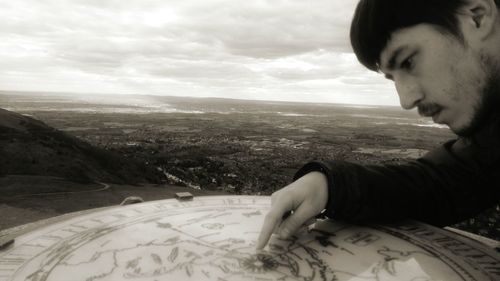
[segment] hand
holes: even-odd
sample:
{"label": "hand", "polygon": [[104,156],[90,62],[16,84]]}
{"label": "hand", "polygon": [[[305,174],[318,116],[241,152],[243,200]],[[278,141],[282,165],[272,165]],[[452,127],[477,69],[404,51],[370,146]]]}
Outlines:
{"label": "hand", "polygon": [[[312,172],[305,175],[294,182],[271,195],[271,209],[266,216],[264,222],[261,232],[257,241],[256,248],[260,249],[264,248],[273,232],[278,233],[281,237],[286,239],[302,226],[305,222],[312,218],[324,210],[328,200],[328,184],[326,176],[322,173],[318,172]],[[289,212],[293,210],[293,214],[283,219],[283,216]]]}

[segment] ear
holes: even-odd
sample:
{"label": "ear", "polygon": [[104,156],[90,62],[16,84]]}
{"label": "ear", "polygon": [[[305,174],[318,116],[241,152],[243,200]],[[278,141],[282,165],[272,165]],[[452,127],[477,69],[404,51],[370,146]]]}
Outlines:
{"label": "ear", "polygon": [[458,15],[459,23],[460,21],[463,34],[466,38],[484,40],[491,35],[494,30],[498,20],[498,8],[496,5],[495,0],[464,0],[465,4],[460,9]]}

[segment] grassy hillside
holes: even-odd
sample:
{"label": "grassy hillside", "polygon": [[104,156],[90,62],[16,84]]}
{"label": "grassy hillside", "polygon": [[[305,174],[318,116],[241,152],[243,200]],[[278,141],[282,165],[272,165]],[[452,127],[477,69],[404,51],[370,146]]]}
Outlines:
{"label": "grassy hillside", "polygon": [[157,182],[160,175],[155,169],[132,159],[128,159],[116,153],[95,147],[66,133],[53,128],[38,120],[9,111],[0,109],[0,160],[0,175],[16,174],[21,175],[39,175],[60,177],[79,182],[88,182],[101,181],[119,183]]}

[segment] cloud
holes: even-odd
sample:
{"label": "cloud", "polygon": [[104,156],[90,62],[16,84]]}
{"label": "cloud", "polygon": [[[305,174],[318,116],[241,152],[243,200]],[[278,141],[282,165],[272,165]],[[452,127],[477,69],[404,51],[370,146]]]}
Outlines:
{"label": "cloud", "polygon": [[263,58],[270,58],[281,57],[310,52],[319,49],[327,49],[333,51],[346,51],[350,49],[347,39],[347,28],[349,19],[345,4],[353,1],[330,1],[324,0],[312,1],[288,1],[256,0],[254,1],[218,1],[220,5],[200,5],[192,6],[187,9],[191,20],[185,25],[188,29],[199,31],[196,35],[200,40],[206,39],[216,40],[222,43],[231,53],[244,56]]}
{"label": "cloud", "polygon": [[50,90],[57,90],[57,84],[61,85],[58,91],[129,92],[184,95],[282,99],[289,100],[304,99],[304,93],[319,100],[334,101],[344,94],[357,97],[356,103],[372,102],[373,92],[393,94],[392,86],[377,75],[362,68],[351,51],[348,36],[349,26],[356,0],[337,1],[325,0],[306,1],[300,0],[209,0],[136,0],[130,1],[108,0],[22,0],[0,2],[0,59],[2,63],[0,87],[21,90],[45,90],[43,84],[50,85]]}

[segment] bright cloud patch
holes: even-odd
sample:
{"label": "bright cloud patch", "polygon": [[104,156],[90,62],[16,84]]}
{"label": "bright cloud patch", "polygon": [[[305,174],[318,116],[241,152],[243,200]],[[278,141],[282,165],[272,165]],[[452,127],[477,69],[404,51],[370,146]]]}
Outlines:
{"label": "bright cloud patch", "polygon": [[397,97],[392,86],[380,76],[361,67],[352,53],[348,38],[349,25],[356,1],[246,0],[144,0],[138,1],[100,0],[53,0],[49,1],[21,0],[0,2],[0,88],[10,90],[125,93],[190,96],[211,96],[237,98],[375,104],[397,104]]}

